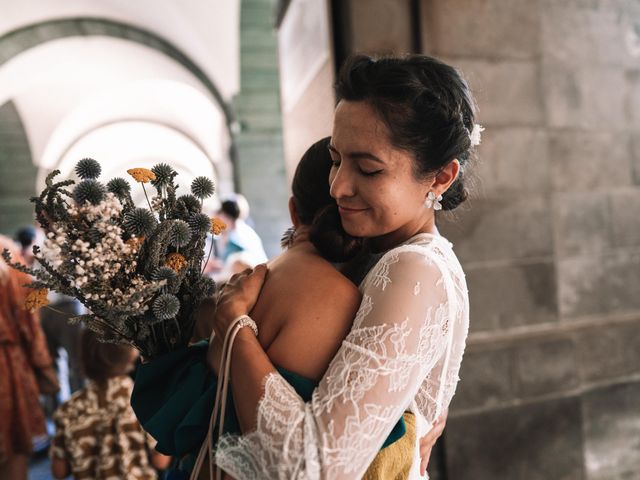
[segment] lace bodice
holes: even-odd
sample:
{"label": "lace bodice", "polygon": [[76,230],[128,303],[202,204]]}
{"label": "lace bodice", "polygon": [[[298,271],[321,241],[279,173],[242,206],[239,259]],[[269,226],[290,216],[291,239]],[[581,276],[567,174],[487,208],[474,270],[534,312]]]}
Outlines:
{"label": "lace bodice", "polygon": [[[292,479],[360,479],[374,458],[386,437],[406,409],[414,411],[419,422],[418,438],[425,433],[451,400],[454,394],[468,330],[468,294],[463,271],[448,241],[439,236],[420,234],[385,254],[364,279],[360,287],[363,297],[352,328],[330,365],[309,403],[303,402],[290,385],[277,373],[265,377],[265,393],[258,406],[256,430],[243,436],[223,436],[217,446],[216,461],[227,472],[238,479],[267,478]],[[418,453],[416,449],[412,478],[418,474]]]}

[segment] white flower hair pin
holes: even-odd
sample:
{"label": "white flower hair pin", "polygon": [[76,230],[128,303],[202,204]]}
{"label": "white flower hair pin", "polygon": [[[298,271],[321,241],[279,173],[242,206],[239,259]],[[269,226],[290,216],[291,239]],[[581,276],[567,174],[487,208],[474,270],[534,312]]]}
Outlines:
{"label": "white flower hair pin", "polygon": [[470,137],[471,147],[475,147],[481,143],[481,134],[485,129],[485,128],[478,124],[474,124],[474,126],[470,134]]}

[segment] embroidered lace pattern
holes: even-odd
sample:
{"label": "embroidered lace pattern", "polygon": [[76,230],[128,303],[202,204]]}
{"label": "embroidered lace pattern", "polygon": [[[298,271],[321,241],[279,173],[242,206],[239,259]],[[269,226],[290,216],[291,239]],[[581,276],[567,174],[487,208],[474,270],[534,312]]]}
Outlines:
{"label": "embroidered lace pattern", "polygon": [[464,274],[447,240],[433,235],[421,234],[385,254],[362,282],[363,299],[352,328],[313,395],[311,402],[305,403],[282,377],[274,373],[265,378],[264,395],[258,406],[256,430],[243,436],[225,435],[218,443],[216,462],[235,478],[322,479],[347,479],[360,478],[376,455],[388,434],[407,408],[414,405],[430,426],[449,404],[454,394],[468,330],[468,295]]}

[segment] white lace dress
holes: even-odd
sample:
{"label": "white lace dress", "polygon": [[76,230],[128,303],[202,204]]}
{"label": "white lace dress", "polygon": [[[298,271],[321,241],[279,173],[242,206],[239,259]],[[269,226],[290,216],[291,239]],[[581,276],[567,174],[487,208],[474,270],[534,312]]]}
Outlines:
{"label": "white lace dress", "polygon": [[[404,244],[387,252],[367,275],[360,286],[363,298],[352,328],[330,365],[309,403],[305,403],[282,377],[275,373],[265,377],[265,393],[258,406],[257,430],[242,436],[225,435],[220,441],[216,453],[216,462],[236,479],[356,479],[362,477],[390,432],[405,410],[414,411],[417,422],[417,440],[427,432],[454,395],[468,330],[468,294],[464,274],[449,242],[441,236],[420,233]],[[419,478],[419,450],[416,444],[411,478]]]}

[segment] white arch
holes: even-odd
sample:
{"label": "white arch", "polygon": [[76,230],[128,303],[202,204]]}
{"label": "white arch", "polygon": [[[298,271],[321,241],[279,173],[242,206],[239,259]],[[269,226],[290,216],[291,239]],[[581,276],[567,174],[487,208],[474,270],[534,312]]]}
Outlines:
{"label": "white arch", "polygon": [[[56,167],[61,171],[60,179],[75,178],[74,167],[78,160],[85,157],[91,157],[99,161],[102,167],[101,181],[106,182],[113,177],[122,177],[130,181],[134,200],[141,205],[145,200],[142,188],[132,180],[126,172],[127,169],[137,167],[151,168],[155,164],[162,162],[170,164],[179,174],[176,182],[180,185],[178,195],[190,193],[190,185],[194,177],[204,175],[219,183],[213,165],[204,151],[188,137],[168,126],[138,121],[124,121],[99,128],[87,134],[68,149]],[[210,199],[206,206],[213,210],[217,203],[217,199]],[[154,190],[147,188],[147,192],[150,197]]]}

